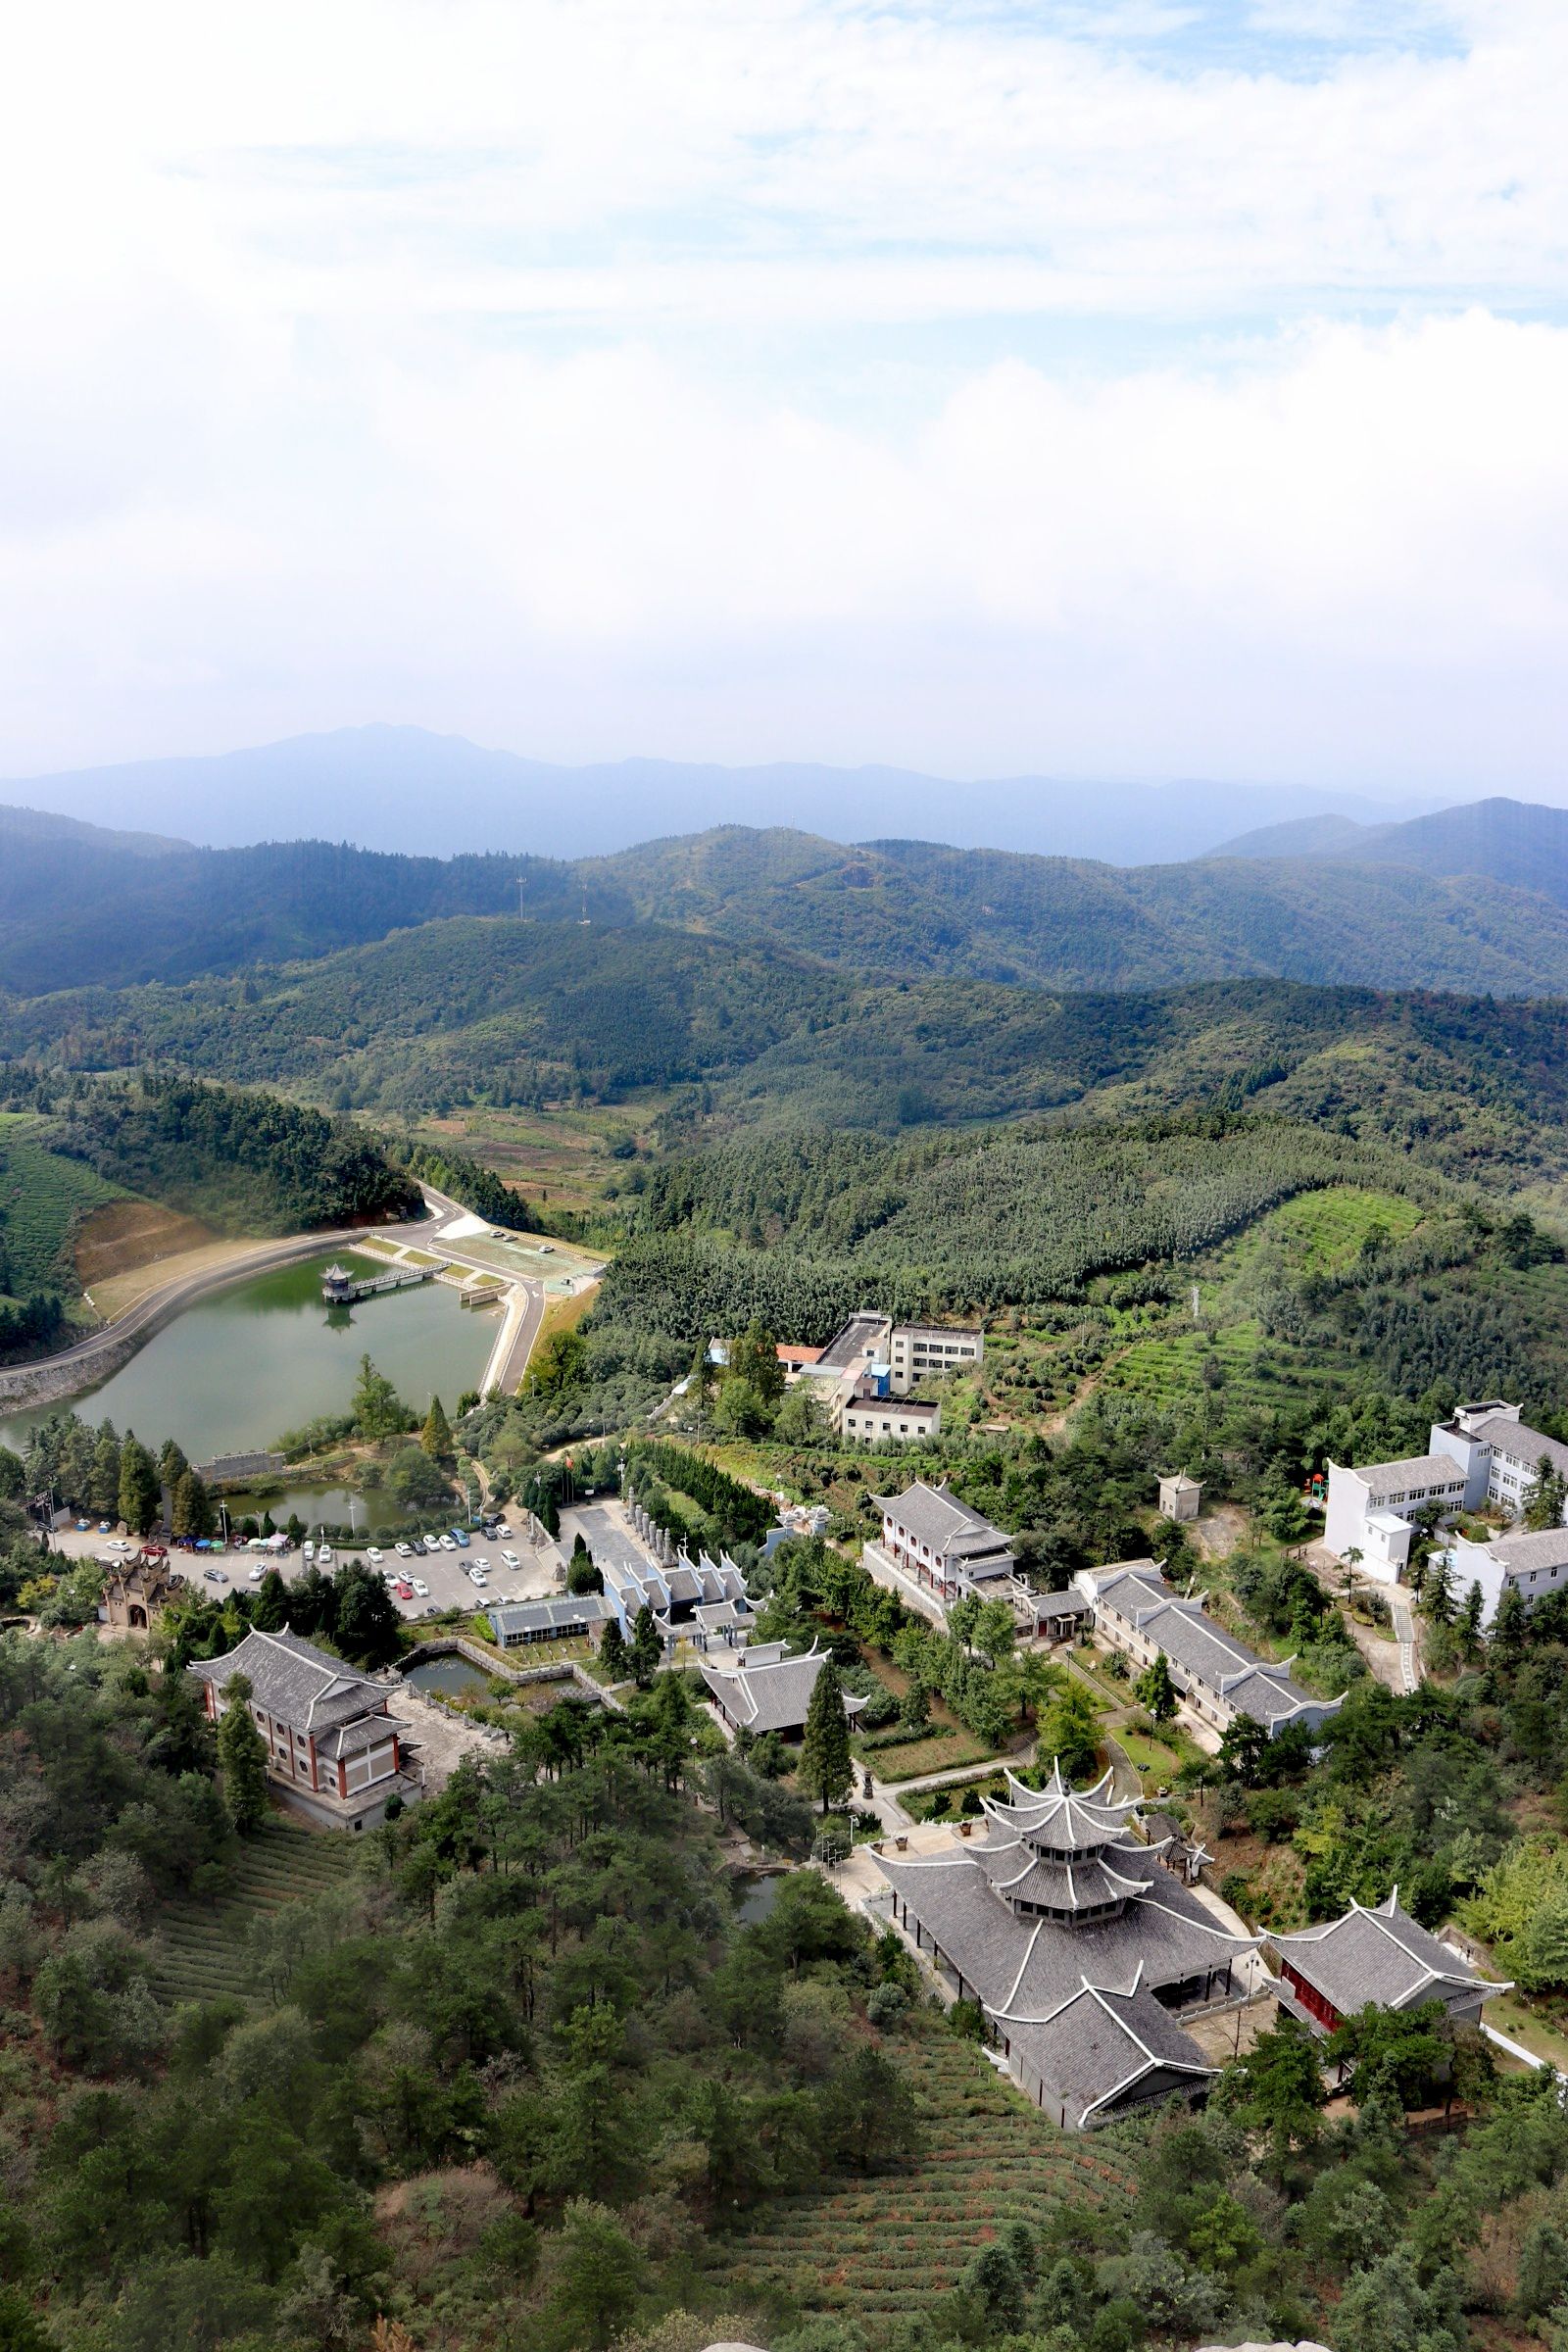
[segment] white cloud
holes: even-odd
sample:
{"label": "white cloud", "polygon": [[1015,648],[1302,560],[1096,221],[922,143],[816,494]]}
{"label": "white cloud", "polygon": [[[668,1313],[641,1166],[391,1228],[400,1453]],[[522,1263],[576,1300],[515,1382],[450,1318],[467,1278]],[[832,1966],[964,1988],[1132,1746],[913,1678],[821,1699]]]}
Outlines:
{"label": "white cloud", "polygon": [[[1505,314],[1559,315],[1568,285],[1567,17],[1554,0],[1250,0],[899,10],[858,0],[275,0],[270,7],[67,0],[21,25],[0,98],[0,202],[23,228],[1,247],[0,767],[207,744],[368,715],[419,717],[566,758],[621,750],[905,758],[971,769],[1004,763],[1295,772],[1303,763],[1441,780],[1518,724],[1509,755],[1544,775],[1564,750],[1568,331]],[[1125,357],[1127,335],[1157,339],[1165,364]]]}

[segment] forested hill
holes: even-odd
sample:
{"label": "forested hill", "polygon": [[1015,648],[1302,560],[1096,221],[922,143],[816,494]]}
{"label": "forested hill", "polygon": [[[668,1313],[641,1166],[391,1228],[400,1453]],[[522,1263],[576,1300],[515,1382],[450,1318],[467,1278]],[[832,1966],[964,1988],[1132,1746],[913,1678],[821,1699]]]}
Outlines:
{"label": "forested hill", "polygon": [[1550,898],[1559,906],[1568,906],[1568,809],[1495,797],[1400,822],[1367,826],[1336,814],[1308,817],[1257,830],[1224,846],[1216,855],[1273,858],[1286,857],[1391,865],[1439,876],[1477,875]]}
{"label": "forested hill", "polygon": [[1367,856],[1237,857],[1141,868],[901,841],[853,848],[800,832],[726,827],[572,864],[520,853],[440,858],[384,855],[315,841],[218,851],[121,840],[86,828],[39,831],[26,811],[0,811],[0,987],[24,997],[159,980],[171,984],[335,954],[411,928],[465,915],[514,915],[612,929],[639,919],[761,944],[862,972],[973,978],[1063,989],[1158,989],[1241,976],[1281,976],[1311,983],[1526,995],[1568,994],[1568,865],[1550,858],[1542,826],[1563,813],[1494,803],[1527,824],[1458,809],[1371,837]]}

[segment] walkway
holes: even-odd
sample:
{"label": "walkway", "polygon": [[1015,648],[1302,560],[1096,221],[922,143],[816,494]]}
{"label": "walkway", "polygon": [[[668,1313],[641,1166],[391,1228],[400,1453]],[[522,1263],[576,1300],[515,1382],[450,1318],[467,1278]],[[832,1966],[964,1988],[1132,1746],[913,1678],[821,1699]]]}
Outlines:
{"label": "walkway", "polygon": [[1401,1690],[1405,1693],[1413,1692],[1418,1687],[1420,1679],[1417,1634],[1413,1613],[1407,1597],[1400,1588],[1395,1587],[1388,1593],[1396,1639],[1398,1645],[1398,1660]]}

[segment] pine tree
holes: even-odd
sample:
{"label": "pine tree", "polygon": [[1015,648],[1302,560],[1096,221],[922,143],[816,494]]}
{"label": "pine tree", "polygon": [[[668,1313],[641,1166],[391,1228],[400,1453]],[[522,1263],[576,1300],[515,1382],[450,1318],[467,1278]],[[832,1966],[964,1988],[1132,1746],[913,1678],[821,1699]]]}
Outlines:
{"label": "pine tree", "polygon": [[847,1799],[854,1785],[849,1719],[836,1667],[830,1657],[818,1673],[809,1703],[797,1778],[803,1792],[819,1798],[823,1814]]}
{"label": "pine tree", "polygon": [[652,1609],[646,1602],[639,1610],[635,1623],[630,1654],[631,1667],[638,1689],[651,1689],[662,1659],[663,1646]]}
{"label": "pine tree", "polygon": [[172,1505],[172,1525],[174,1536],[198,1540],[211,1536],[214,1524],[214,1512],[210,1494],[204,1483],[194,1470],[186,1468],[174,1489]]}
{"label": "pine tree", "polygon": [[600,1662],[614,1681],[623,1680],[631,1670],[631,1652],[622,1633],[618,1619],[612,1617],[606,1626],[600,1644]]}
{"label": "pine tree", "polygon": [[230,1678],[224,1690],[224,1710],[218,1729],[217,1743],[223,1795],[236,1830],[245,1835],[261,1825],[268,1813],[267,1748],[250,1713],[252,1687],[247,1676],[238,1673]]}
{"label": "pine tree", "polygon": [[455,1458],[455,1444],[439,1395],[433,1396],[421,1434],[420,1443],[423,1451],[434,1461],[445,1462]]}
{"label": "pine tree", "polygon": [[119,1516],[133,1533],[146,1536],[157,1523],[161,1505],[161,1487],[157,1470],[150,1454],[129,1431],[121,1449],[118,1499]]}
{"label": "pine tree", "polygon": [[1136,1696],[1156,1725],[1168,1721],[1177,1712],[1178,1696],[1164,1652],[1159,1650],[1134,1687]]}
{"label": "pine tree", "polygon": [[94,1447],[86,1500],[91,1511],[101,1517],[111,1517],[118,1513],[121,1467],[121,1446],[112,1423],[106,1421],[99,1431]]}

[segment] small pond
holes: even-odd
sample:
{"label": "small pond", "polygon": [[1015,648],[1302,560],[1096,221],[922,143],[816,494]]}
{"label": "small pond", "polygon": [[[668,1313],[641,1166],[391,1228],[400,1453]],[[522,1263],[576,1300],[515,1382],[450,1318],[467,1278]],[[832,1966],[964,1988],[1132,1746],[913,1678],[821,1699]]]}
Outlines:
{"label": "small pond", "polygon": [[404,1680],[416,1689],[452,1697],[488,1697],[492,1678],[459,1654],[449,1654],[423,1660],[404,1670]]}
{"label": "small pond", "polygon": [[738,1923],[742,1926],[755,1925],[765,1919],[774,1907],[784,1873],[763,1874],[753,1872],[737,1873],[732,1882]]}

